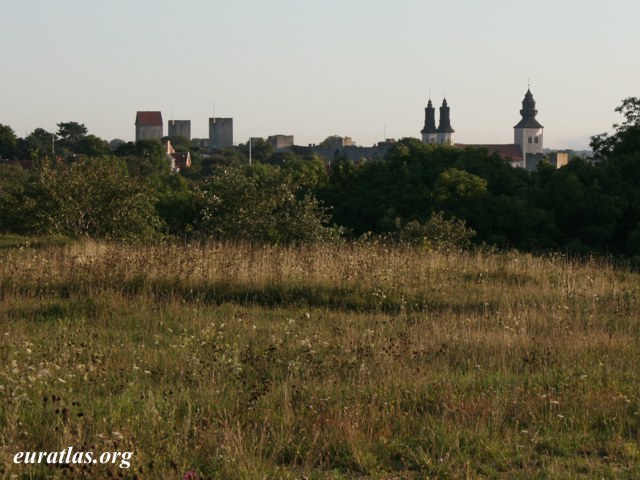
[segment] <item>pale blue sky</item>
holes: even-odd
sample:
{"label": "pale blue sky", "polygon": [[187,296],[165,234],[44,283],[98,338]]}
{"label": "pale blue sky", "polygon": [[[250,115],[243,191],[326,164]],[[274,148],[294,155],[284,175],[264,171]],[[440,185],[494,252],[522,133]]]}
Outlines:
{"label": "pale blue sky", "polygon": [[586,148],[589,136],[609,129],[619,118],[613,111],[624,97],[640,95],[640,28],[640,3],[636,0],[540,0],[536,1],[326,0],[322,2],[226,0],[104,0],[100,2],[87,0],[0,0],[3,21],[0,30],[0,123],[11,125],[20,137],[39,127],[52,131],[60,121],[79,121],[101,138],[133,140],[136,110],[161,110],[165,121],[171,118],[192,120],[192,136],[205,137],[215,101],[216,115],[234,117],[235,142],[243,142],[250,136],[293,133],[297,144],[317,143],[330,134],[349,135],[360,145],[370,145],[382,139],[386,127],[386,137],[420,136],[429,89],[434,103],[440,104],[445,88],[457,143],[511,143],[529,78],[537,104],[539,121],[545,126],[545,147]]}

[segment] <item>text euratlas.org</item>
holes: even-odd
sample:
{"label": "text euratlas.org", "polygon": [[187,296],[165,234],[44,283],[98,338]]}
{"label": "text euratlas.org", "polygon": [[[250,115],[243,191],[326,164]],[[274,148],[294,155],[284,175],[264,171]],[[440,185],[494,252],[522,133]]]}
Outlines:
{"label": "text euratlas.org", "polygon": [[46,464],[50,465],[79,464],[99,464],[103,465],[110,464],[118,464],[119,468],[126,469],[130,467],[130,461],[134,452],[118,452],[120,451],[98,453],[90,451],[74,451],[73,447],[68,447],[67,449],[55,452],[19,452],[14,455],[13,460],[14,464]]}

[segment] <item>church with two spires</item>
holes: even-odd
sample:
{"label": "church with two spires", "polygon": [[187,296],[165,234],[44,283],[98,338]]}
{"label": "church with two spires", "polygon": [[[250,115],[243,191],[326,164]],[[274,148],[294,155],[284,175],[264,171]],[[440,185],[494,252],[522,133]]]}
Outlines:
{"label": "church with two spires", "polygon": [[522,107],[520,111],[521,119],[514,127],[514,144],[455,144],[454,139],[455,130],[451,127],[450,108],[445,98],[439,110],[439,122],[436,128],[435,109],[430,98],[425,109],[425,120],[424,127],[421,131],[422,141],[427,144],[450,145],[462,148],[467,147],[482,147],[508,161],[514,166],[534,170],[540,161],[547,160],[557,168],[566,164],[568,160],[568,154],[556,153],[545,155],[543,149],[544,128],[536,119],[537,112],[536,103],[530,89],[528,89],[522,102]]}

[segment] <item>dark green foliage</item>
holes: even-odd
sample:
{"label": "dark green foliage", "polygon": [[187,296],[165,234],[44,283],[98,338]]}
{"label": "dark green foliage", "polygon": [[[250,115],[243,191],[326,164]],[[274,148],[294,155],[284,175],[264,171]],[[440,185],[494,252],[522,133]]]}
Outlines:
{"label": "dark green foliage", "polygon": [[429,249],[443,250],[447,251],[468,249],[471,245],[471,241],[476,233],[471,229],[467,228],[464,221],[457,219],[446,219],[441,212],[437,212],[424,224],[414,220],[401,227],[399,219],[397,223],[398,229],[398,238],[400,242]]}
{"label": "dark green foliage", "polygon": [[[384,160],[358,164],[340,158],[329,165],[314,156],[303,157],[292,152],[277,152],[263,139],[253,139],[251,166],[247,144],[207,154],[192,151],[192,167],[172,174],[164,145],[157,140],[113,144],[121,163],[108,159],[108,143],[88,133],[83,124],[74,122],[60,123],[54,151],[59,160],[51,168],[54,134],[38,128],[24,139],[17,139],[10,127],[0,126],[0,156],[34,161],[35,169],[30,174],[5,164],[0,170],[0,231],[33,234],[59,233],[72,236],[147,236],[157,233],[182,237],[210,237],[273,243],[284,243],[327,240],[347,231],[354,238],[379,234],[405,242],[433,247],[440,245],[468,246],[469,242],[530,250],[562,249],[580,253],[612,253],[640,256],[640,99],[631,96],[616,109],[625,118],[612,135],[600,134],[591,139],[598,162],[575,158],[560,170],[543,161],[533,173],[514,167],[485,149],[427,145],[416,139],[403,139],[392,146]],[[170,138],[177,151],[190,150],[190,141],[178,137]],[[130,214],[120,217],[110,210],[123,208],[127,201],[135,202]],[[342,139],[329,137],[326,144]]]}
{"label": "dark green foliage", "polygon": [[192,164],[190,168],[182,170],[180,174],[184,177],[193,181],[197,182],[215,173],[218,167],[232,167],[237,168],[248,164],[248,160],[238,148],[227,148],[209,155],[203,156],[196,154],[192,154]]}
{"label": "dark green foliage", "polygon": [[207,179],[202,186],[202,205],[198,227],[201,234],[221,239],[240,240],[248,240],[271,243],[282,243],[323,241],[337,238],[339,229],[327,226],[330,217],[314,197],[308,194],[299,194],[299,189],[289,176],[271,167],[261,165],[244,171],[236,169],[224,169]]}
{"label": "dark green foliage", "polygon": [[67,141],[73,143],[77,142],[85,136],[86,136],[88,131],[84,124],[80,124],[76,122],[62,122],[57,124],[58,128],[57,136],[59,137],[61,141]]}
{"label": "dark green foliage", "polygon": [[116,155],[124,157],[130,175],[134,177],[141,177],[155,182],[159,181],[160,177],[168,175],[170,170],[170,164],[167,158],[165,148],[159,139],[149,139],[139,141],[134,144],[130,143],[120,146],[116,151]]}
{"label": "dark green foliage", "polygon": [[191,141],[187,138],[183,136],[176,135],[174,136],[167,136],[162,138],[162,142],[165,143],[170,140],[172,146],[176,152],[187,152],[191,150]]}
{"label": "dark green foliage", "polygon": [[[425,225],[434,211],[442,211],[446,218],[458,218],[477,233],[473,240],[507,248],[514,247],[528,249],[568,248],[577,252],[633,252],[637,251],[636,230],[640,221],[640,148],[630,149],[631,141],[621,142],[623,149],[596,164],[580,159],[573,159],[566,167],[556,170],[549,164],[542,164],[535,173],[512,167],[505,161],[481,148],[460,149],[427,145],[415,139],[403,139],[391,149],[385,160],[366,164],[360,167],[346,161],[334,162],[327,186],[319,190],[319,197],[332,209],[334,221],[359,236],[367,232],[382,233],[397,231],[399,226]],[[622,136],[628,139],[634,133],[628,121]]]}
{"label": "dark green foliage", "polygon": [[21,198],[27,183],[28,175],[21,167],[10,165],[0,165],[0,232],[5,231],[19,232],[24,220],[21,215]]}
{"label": "dark green foliage", "polygon": [[12,229],[17,233],[36,234],[58,234],[73,237],[87,236],[95,238],[147,238],[154,235],[159,226],[159,220],[154,208],[154,197],[147,187],[129,177],[123,164],[115,160],[88,160],[68,165],[60,164],[53,168],[46,165],[34,172],[22,191],[15,197],[20,201],[15,213],[21,222]]}
{"label": "dark green foliage", "polygon": [[623,103],[614,110],[624,116],[624,120],[622,124],[614,124],[615,133],[611,135],[604,133],[591,137],[591,146],[597,159],[600,159],[636,153],[640,151],[640,98],[636,97],[628,97],[621,102]]}
{"label": "dark green foliage", "polygon": [[199,213],[201,196],[197,187],[180,175],[172,175],[167,177],[161,189],[158,193],[158,200],[156,206],[157,211],[161,218],[167,234],[182,237],[187,237],[195,234],[195,224]]}
{"label": "dark green foliage", "polygon": [[318,147],[325,149],[331,148],[336,146],[339,145],[341,146],[344,139],[345,138],[337,135],[331,135],[318,144]]}
{"label": "dark green foliage", "polygon": [[11,127],[0,124],[0,159],[11,159],[15,156],[17,149],[17,138],[14,132]]}
{"label": "dark green foliage", "polygon": [[36,128],[33,132],[23,139],[18,140],[17,145],[17,156],[24,159],[37,160],[41,160],[47,158],[52,158],[53,152],[55,135],[41,128]]}
{"label": "dark green foliage", "polygon": [[94,135],[86,135],[79,139],[74,146],[74,150],[77,154],[84,155],[88,157],[98,157],[105,156],[110,154],[109,144],[105,141]]}
{"label": "dark green foliage", "polygon": [[[252,138],[251,143],[251,156],[253,161],[263,161],[268,159],[274,154],[274,150],[272,145],[266,140],[262,138]],[[240,144],[239,149],[245,157],[249,158],[249,142],[246,143],[241,145]]]}

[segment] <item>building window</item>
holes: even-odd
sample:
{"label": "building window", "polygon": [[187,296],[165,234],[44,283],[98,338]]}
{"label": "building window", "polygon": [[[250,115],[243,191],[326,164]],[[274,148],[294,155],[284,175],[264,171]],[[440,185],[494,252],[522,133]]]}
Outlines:
{"label": "building window", "polygon": [[533,140],[532,137],[528,137],[528,143],[531,144]]}
{"label": "building window", "polygon": [[538,144],[539,142],[539,137],[535,137],[534,142],[534,143]]}

